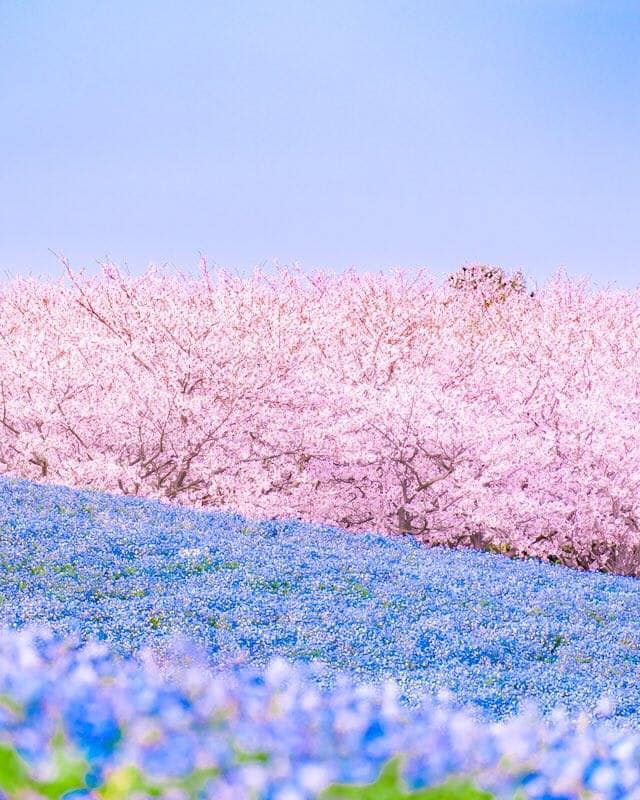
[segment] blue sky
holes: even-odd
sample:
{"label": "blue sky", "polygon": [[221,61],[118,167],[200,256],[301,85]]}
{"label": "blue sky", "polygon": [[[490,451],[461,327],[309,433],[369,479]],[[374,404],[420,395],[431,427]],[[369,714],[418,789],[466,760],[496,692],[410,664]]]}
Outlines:
{"label": "blue sky", "polygon": [[171,264],[195,275],[199,254],[244,274],[260,262],[301,263],[303,268],[372,271],[424,267],[440,278],[466,262],[480,261],[523,271],[540,286],[562,265],[571,276],[590,276],[597,286],[611,282],[624,289],[640,283],[640,1],[605,0],[415,1],[335,0],[289,2],[128,0],[0,0],[0,273],[59,276],[60,268],[49,248],[68,256],[73,266],[96,272],[96,260],[109,256],[137,275],[151,262]]}

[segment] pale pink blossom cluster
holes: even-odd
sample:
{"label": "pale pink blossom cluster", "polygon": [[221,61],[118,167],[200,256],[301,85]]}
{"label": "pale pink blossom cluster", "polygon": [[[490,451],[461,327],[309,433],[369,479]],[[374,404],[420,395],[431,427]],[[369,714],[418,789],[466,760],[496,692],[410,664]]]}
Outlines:
{"label": "pale pink blossom cluster", "polygon": [[234,510],[253,518],[293,517],[352,529],[411,534],[429,544],[466,545],[546,558],[585,568],[640,574],[640,291],[591,290],[559,273],[533,297],[520,278],[472,266],[475,286],[460,273],[439,287],[426,275],[305,274],[296,268],[279,270],[276,278],[259,271],[245,280],[221,270],[212,278],[204,262],[198,280],[153,269],[135,280],[108,263],[94,279],[72,271],[66,261],[67,277],[54,284],[20,278],[0,288],[0,472],[48,482],[140,495],[192,506]]}

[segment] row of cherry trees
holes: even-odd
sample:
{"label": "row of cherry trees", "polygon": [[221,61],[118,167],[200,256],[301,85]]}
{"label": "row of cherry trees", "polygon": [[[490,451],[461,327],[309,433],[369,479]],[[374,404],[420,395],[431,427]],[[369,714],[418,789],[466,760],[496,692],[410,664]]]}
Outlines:
{"label": "row of cherry trees", "polygon": [[107,263],[94,279],[73,271],[65,261],[66,277],[55,284],[20,278],[0,288],[0,472],[38,480],[150,497],[193,506],[236,510],[254,518],[279,516],[335,524],[355,531],[376,530],[413,535],[430,544],[464,545],[542,557],[585,568],[640,574],[640,292],[591,291],[560,273],[538,293],[527,292],[523,277],[481,267],[464,268],[439,287],[423,272],[411,279],[399,271],[390,276],[313,274],[283,268],[275,278],[260,272],[245,280],[220,270],[213,280],[204,261],[197,281],[153,269],[134,280]]}

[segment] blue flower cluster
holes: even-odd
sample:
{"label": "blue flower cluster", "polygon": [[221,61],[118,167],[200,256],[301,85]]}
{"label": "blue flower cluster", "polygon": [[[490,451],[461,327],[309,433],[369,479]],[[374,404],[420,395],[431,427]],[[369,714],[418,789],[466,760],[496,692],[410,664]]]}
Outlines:
{"label": "blue flower cluster", "polygon": [[462,779],[498,798],[558,798],[587,797],[616,800],[640,798],[640,734],[592,725],[584,718],[575,723],[562,713],[545,722],[531,714],[492,724],[479,721],[443,696],[411,709],[400,703],[395,685],[358,685],[342,677],[331,690],[320,690],[313,668],[275,659],[264,669],[235,668],[214,675],[183,651],[183,666],[167,679],[149,655],[139,660],[115,658],[106,646],[93,643],[78,647],[33,629],[0,634],[0,788],[9,797],[122,798],[126,797],[205,798],[216,800],[303,800],[328,796],[328,786],[370,784],[395,757],[404,789],[416,790]]}
{"label": "blue flower cluster", "polygon": [[201,647],[214,671],[242,662],[263,668],[274,655],[293,661],[319,661],[328,666],[320,683],[331,687],[337,674],[347,672],[357,682],[397,680],[404,705],[413,706],[426,696],[448,688],[462,704],[475,703],[489,719],[500,719],[518,712],[523,699],[532,699],[545,714],[561,704],[571,713],[594,713],[603,695],[611,701],[611,716],[618,726],[637,728],[640,722],[640,581],[619,576],[581,572],[534,561],[516,562],[500,555],[463,550],[427,549],[411,541],[370,534],[351,534],[332,527],[288,521],[251,521],[232,513],[206,513],[156,502],[4,478],[0,480],[0,628],[44,624],[61,636],[76,636],[83,641],[105,641],[113,651],[126,656],[148,646],[161,655],[179,635]]}

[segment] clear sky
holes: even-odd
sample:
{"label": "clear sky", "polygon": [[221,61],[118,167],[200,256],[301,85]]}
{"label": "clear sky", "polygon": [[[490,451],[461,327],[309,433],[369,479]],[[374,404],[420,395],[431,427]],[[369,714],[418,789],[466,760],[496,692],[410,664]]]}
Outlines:
{"label": "clear sky", "polygon": [[468,261],[519,269],[540,285],[562,265],[571,276],[589,275],[597,286],[611,282],[621,288],[640,286],[640,0],[433,0],[302,0],[298,2],[233,0],[0,0],[0,274],[59,275],[62,270],[48,248],[68,255],[73,266],[93,274],[105,255],[139,275],[150,262],[169,263],[196,275],[199,252],[207,255],[210,263],[246,272],[263,261],[300,262],[303,268],[371,271],[425,267],[440,278]]}

